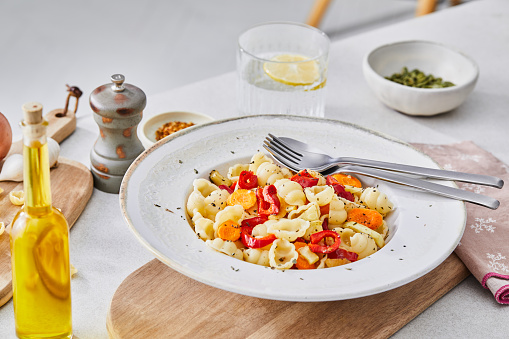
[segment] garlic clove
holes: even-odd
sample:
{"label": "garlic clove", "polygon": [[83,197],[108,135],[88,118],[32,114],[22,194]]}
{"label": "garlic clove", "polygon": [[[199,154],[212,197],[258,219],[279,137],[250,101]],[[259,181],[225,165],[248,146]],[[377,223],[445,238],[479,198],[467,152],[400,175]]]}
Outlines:
{"label": "garlic clove", "polygon": [[47,139],[48,149],[49,160],[50,168],[54,167],[57,163],[60,151],[60,147],[58,143],[58,142],[53,139],[48,137]]}
{"label": "garlic clove", "polygon": [[[23,156],[20,154],[13,154],[6,159],[5,160],[2,169],[0,173],[0,181],[12,181],[19,182],[23,181]],[[47,137],[48,153],[50,168],[54,167],[57,163],[60,151],[60,147],[58,143],[54,139]]]}
{"label": "garlic clove", "polygon": [[14,181],[18,182],[23,181],[23,156],[20,154],[13,154],[7,158],[4,163],[2,169],[0,173],[0,181]]}

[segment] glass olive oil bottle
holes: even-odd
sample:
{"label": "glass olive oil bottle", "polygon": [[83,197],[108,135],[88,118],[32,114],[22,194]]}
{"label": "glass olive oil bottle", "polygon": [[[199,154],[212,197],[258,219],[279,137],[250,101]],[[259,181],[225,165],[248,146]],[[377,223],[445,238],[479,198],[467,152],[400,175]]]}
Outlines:
{"label": "glass olive oil bottle", "polygon": [[52,206],[50,186],[50,172],[46,131],[48,123],[42,119],[42,105],[38,103],[23,104],[24,120],[21,124],[23,132],[24,184],[25,205],[13,219],[10,239],[14,311],[16,327],[16,333],[19,338],[72,338],[69,244],[68,224],[61,212]]}

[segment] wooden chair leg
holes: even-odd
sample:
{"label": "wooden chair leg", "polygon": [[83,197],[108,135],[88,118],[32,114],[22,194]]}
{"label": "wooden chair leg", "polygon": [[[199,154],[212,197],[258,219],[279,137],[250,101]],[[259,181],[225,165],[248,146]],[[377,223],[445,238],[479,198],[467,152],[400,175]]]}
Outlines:
{"label": "wooden chair leg", "polygon": [[306,23],[311,26],[315,27],[319,26],[328,7],[331,1],[332,0],[315,0],[313,6],[309,15]]}
{"label": "wooden chair leg", "polygon": [[416,12],[416,16],[420,16],[428,14],[434,12],[436,8],[437,0],[418,0]]}

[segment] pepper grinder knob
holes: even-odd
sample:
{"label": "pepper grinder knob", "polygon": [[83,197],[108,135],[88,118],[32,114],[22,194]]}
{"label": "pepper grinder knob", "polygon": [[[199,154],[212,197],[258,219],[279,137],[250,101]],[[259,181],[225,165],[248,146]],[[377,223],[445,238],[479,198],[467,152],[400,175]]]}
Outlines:
{"label": "pepper grinder knob", "polygon": [[125,87],[123,85],[125,79],[124,75],[120,74],[115,74],[111,76],[111,81],[115,84],[112,86],[112,90],[116,92],[120,92],[124,91]]}

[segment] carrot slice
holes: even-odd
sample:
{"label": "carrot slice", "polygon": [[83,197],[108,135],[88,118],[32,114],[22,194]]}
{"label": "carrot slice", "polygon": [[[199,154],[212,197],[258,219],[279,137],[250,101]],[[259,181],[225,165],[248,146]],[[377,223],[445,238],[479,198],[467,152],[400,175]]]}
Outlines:
{"label": "carrot slice", "polygon": [[238,189],[232,193],[228,198],[227,200],[227,204],[231,206],[238,205],[240,205],[246,210],[254,206],[257,202],[256,193],[253,191],[248,190],[244,189]]}
{"label": "carrot slice", "polygon": [[331,175],[334,179],[338,181],[338,183],[344,186],[347,185],[356,187],[361,188],[362,186],[361,182],[356,178],[350,175],[348,175],[341,173],[337,173]]}
{"label": "carrot slice", "polygon": [[383,223],[383,217],[378,211],[374,210],[358,208],[355,208],[348,211],[347,217],[347,221],[357,222],[358,223],[368,227],[374,230],[380,227]]}
{"label": "carrot slice", "polygon": [[302,247],[307,246],[307,244],[303,242],[294,242],[295,249],[297,250],[298,254],[297,262],[296,262],[295,266],[299,269],[316,269],[316,263],[312,264],[309,263],[298,251],[298,249]]}
{"label": "carrot slice", "polygon": [[241,233],[241,229],[238,224],[234,222],[231,220],[227,220],[218,227],[217,232],[218,237],[219,237],[224,240],[237,241],[240,237]]}

